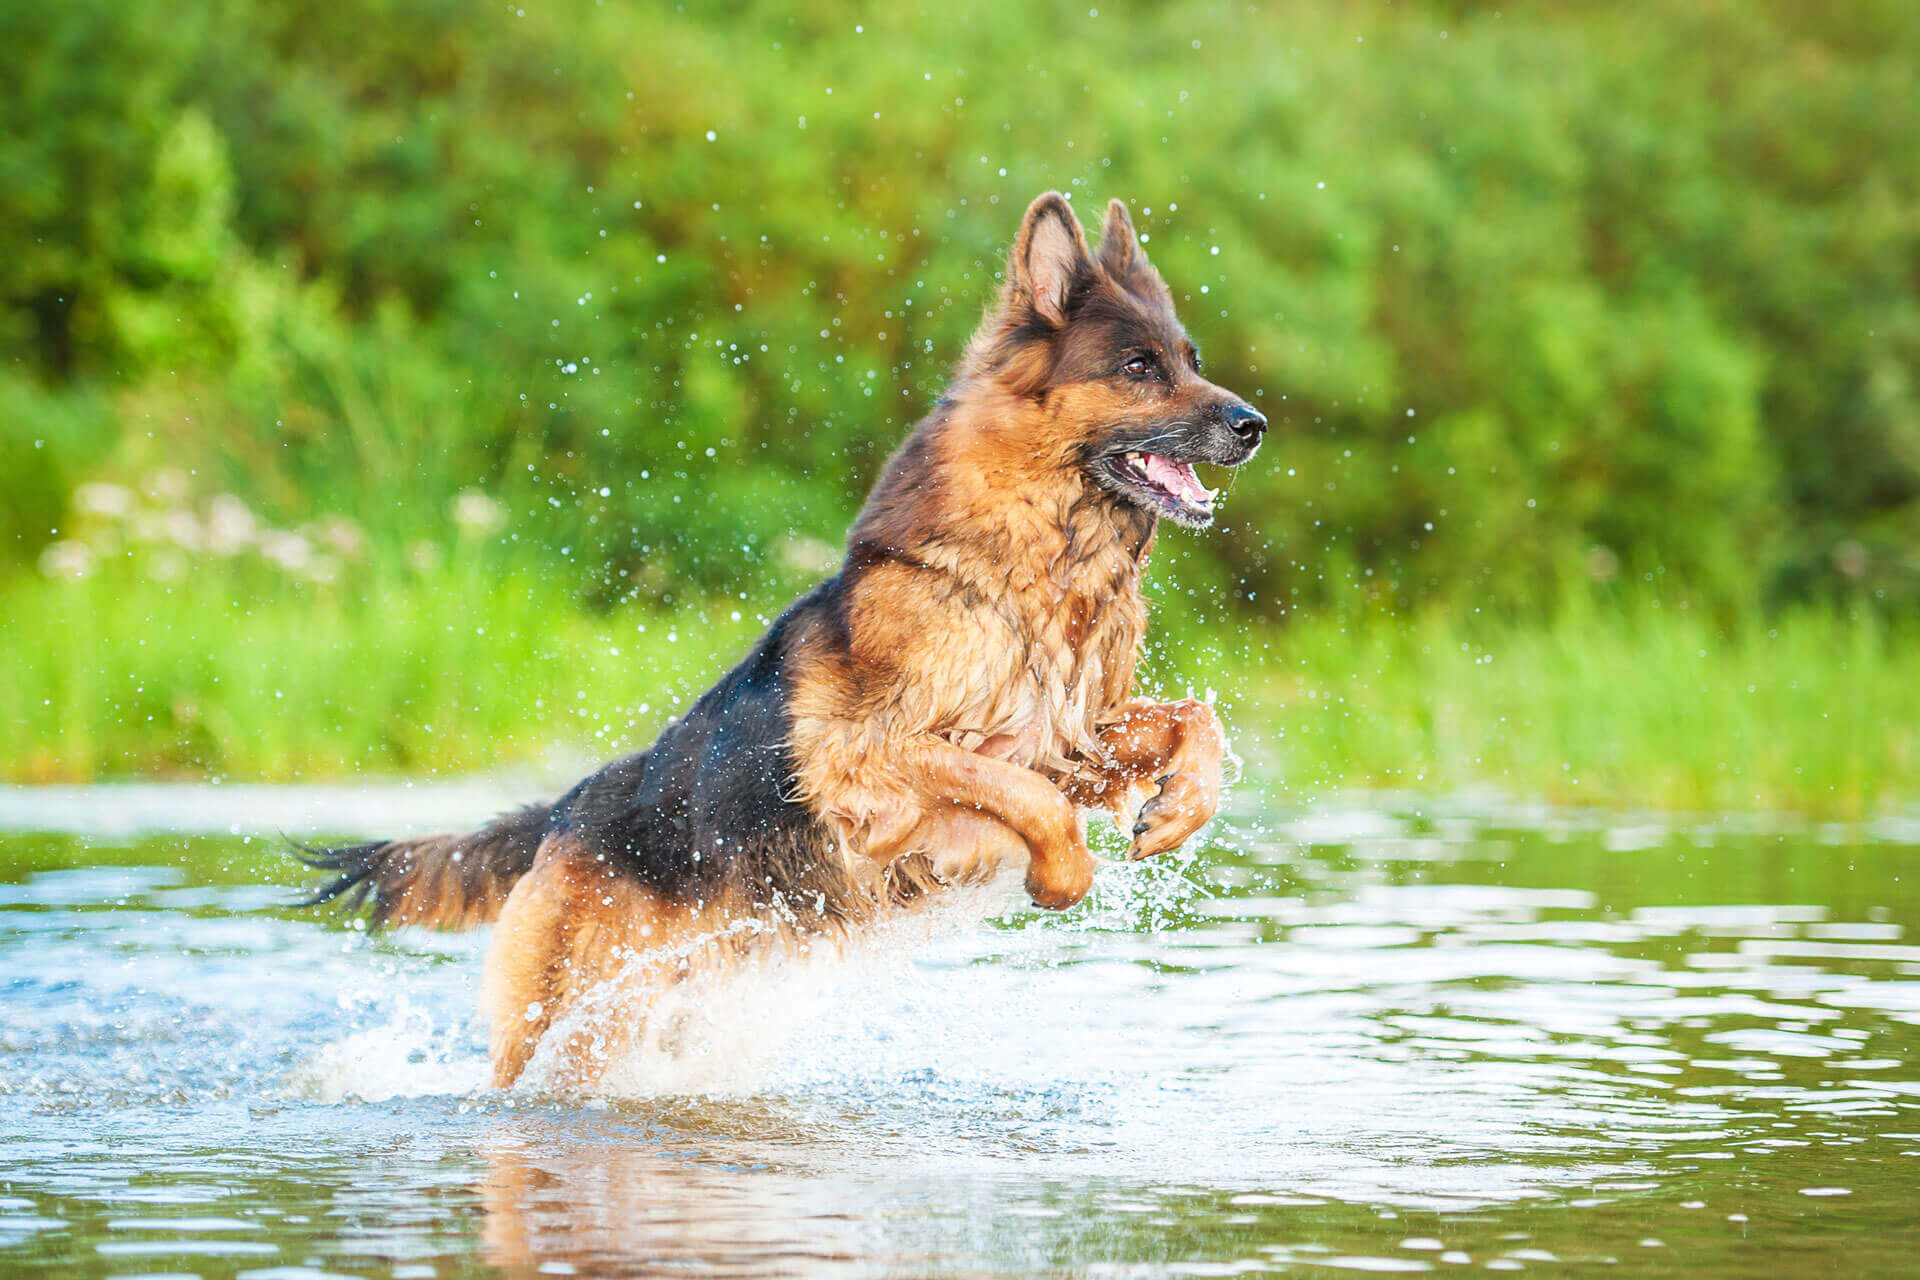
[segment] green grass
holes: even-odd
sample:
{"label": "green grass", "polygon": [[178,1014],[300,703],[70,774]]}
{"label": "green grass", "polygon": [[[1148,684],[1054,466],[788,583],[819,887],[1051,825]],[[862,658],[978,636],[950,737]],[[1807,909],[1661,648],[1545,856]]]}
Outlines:
{"label": "green grass", "polygon": [[1575,608],[1544,624],[1463,620],[1437,611],[1411,619],[1379,618],[1362,623],[1307,619],[1260,643],[1261,662],[1247,665],[1235,717],[1250,757],[1301,792],[1353,785],[1442,791],[1490,783],[1514,795],[1566,803],[1692,811],[1787,810],[1832,817],[1858,817],[1920,795],[1920,684],[1913,679],[1914,628],[1808,610],[1724,627],[1696,613],[1643,603],[1622,608]]}
{"label": "green grass", "polygon": [[[291,581],[259,563],[206,561],[174,584],[138,578],[116,561],[78,582],[16,577],[0,588],[1,775],[18,782],[149,775],[308,780],[356,773],[461,773],[630,750],[730,664],[792,593],[792,583],[769,583],[743,598],[585,611],[563,587],[528,567],[503,567],[473,551],[428,570],[359,566],[334,585]],[[1732,625],[1648,601],[1624,606],[1583,605],[1538,624],[1429,613],[1413,617],[1305,618],[1255,631],[1240,622],[1203,622],[1184,601],[1165,605],[1151,664],[1164,691],[1213,688],[1248,766],[1301,799],[1351,785],[1441,792],[1490,783],[1518,796],[1597,805],[1692,810],[1790,810],[1836,818],[1864,815],[1920,795],[1920,683],[1912,678],[1913,629],[1825,612],[1799,612]]]}
{"label": "green grass", "polygon": [[528,569],[488,569],[458,559],[433,571],[370,570],[350,586],[282,582],[257,563],[195,573],[172,585],[120,577],[113,570],[78,581],[15,580],[0,592],[0,647],[12,657],[0,677],[0,722],[8,726],[0,773],[18,782],[138,776],[215,776],[280,780],[372,773],[465,772],[538,761],[556,751],[608,753],[645,740],[662,720],[734,658],[760,624],[719,599],[669,613],[625,608],[599,617],[581,610],[565,588]]}

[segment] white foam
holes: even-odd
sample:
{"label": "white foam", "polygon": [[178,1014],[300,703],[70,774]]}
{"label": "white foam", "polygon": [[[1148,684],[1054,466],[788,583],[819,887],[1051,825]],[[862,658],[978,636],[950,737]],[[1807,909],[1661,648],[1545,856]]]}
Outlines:
{"label": "white foam", "polygon": [[[768,955],[695,973],[682,982],[657,990],[660,971],[719,939],[702,937],[669,951],[634,956],[624,974],[582,999],[548,1031],[516,1088],[539,1092],[559,1087],[580,1092],[568,1078],[559,1049],[572,1034],[583,1033],[604,1043],[610,1020],[643,1016],[641,1033],[585,1092],[613,1099],[677,1096],[742,1097],[759,1092],[796,1043],[802,1028],[830,1023],[874,986],[901,980],[916,949],[971,928],[1006,905],[1006,884],[1000,885],[948,891],[929,908],[887,919],[839,941],[776,942]],[[733,921],[723,932],[748,933],[766,927],[756,920]],[[644,1011],[628,1008],[638,999],[644,1002]]]}
{"label": "white foam", "polygon": [[415,1004],[404,988],[392,994],[389,1016],[383,1024],[355,1032],[325,1046],[289,1073],[281,1086],[288,1097],[329,1104],[350,1100],[379,1101],[395,1098],[470,1094],[487,1083],[488,1066],[484,1055],[474,1053],[466,1041],[465,1026],[440,1026],[428,1010]]}

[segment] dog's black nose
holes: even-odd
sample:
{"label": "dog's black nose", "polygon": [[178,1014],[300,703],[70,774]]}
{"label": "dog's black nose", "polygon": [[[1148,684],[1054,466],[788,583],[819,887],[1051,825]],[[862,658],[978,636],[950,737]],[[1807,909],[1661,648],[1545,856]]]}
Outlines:
{"label": "dog's black nose", "polygon": [[1268,423],[1263,414],[1245,403],[1228,407],[1223,413],[1226,426],[1237,435],[1249,441],[1257,441],[1267,428]]}

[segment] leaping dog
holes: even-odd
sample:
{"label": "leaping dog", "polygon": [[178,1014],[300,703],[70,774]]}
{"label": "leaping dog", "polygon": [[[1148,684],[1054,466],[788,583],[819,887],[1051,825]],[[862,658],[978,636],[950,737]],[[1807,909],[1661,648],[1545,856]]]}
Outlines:
{"label": "leaping dog", "polygon": [[662,985],[751,949],[844,932],[960,884],[1024,866],[1026,891],[1040,907],[1066,908],[1085,896],[1097,866],[1086,845],[1083,810],[1110,810],[1140,859],[1177,848],[1216,813],[1225,742],[1214,712],[1198,700],[1157,704],[1134,695],[1135,668],[1147,621],[1139,583],[1162,519],[1201,530],[1213,522],[1214,500],[1194,464],[1236,467],[1254,455],[1268,424],[1257,409],[1202,376],[1199,356],[1119,201],[1109,204],[1097,255],[1064,197],[1048,192],[1030,206],[1011,250],[1003,285],[941,399],[890,459],[851,531],[843,567],[785,611],[746,656],[645,751],[607,765],[553,804],[528,807],[466,834],[310,850],[312,863],[338,874],[311,899],[371,903],[373,923],[461,927],[498,919],[484,976],[494,1085],[511,1086],[538,1050],[553,1054],[556,1080],[587,1085],[631,1044]]}

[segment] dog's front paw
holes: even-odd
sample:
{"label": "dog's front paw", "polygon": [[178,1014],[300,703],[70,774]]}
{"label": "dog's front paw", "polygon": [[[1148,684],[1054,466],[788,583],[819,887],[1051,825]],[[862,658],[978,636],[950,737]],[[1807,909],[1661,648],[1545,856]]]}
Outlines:
{"label": "dog's front paw", "polygon": [[1024,886],[1035,905],[1052,910],[1062,910],[1077,904],[1090,889],[1097,863],[1083,846],[1065,856],[1045,859],[1035,858],[1030,862]]}
{"label": "dog's front paw", "polygon": [[1215,815],[1218,806],[1219,784],[1217,779],[1183,770],[1160,780],[1160,790],[1143,808],[1132,830],[1134,839],[1129,849],[1129,858],[1137,860],[1174,850]]}

